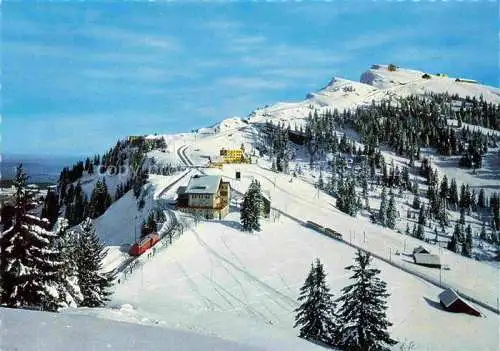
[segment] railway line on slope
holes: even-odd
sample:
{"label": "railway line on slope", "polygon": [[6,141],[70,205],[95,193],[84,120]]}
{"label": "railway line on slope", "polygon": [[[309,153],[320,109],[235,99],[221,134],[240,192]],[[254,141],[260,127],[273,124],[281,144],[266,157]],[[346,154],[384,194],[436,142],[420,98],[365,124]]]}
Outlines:
{"label": "railway line on slope", "polygon": [[[433,285],[443,288],[458,288],[452,283],[444,284],[434,278],[423,272],[413,270],[407,267],[404,267],[400,264],[390,259],[384,257],[378,253],[371,251],[366,248],[350,242],[344,239],[341,239],[342,242],[356,249],[360,249],[371,254],[375,257],[391,265],[404,271],[405,272],[423,280]],[[482,307],[497,314],[500,314],[499,309],[486,302],[481,299],[461,291],[461,293],[465,298]],[[270,207],[275,211],[286,217],[295,221],[300,224],[305,225],[307,222],[288,213],[274,207]],[[182,154],[186,161],[183,161],[188,165],[194,165],[189,159],[189,158],[185,153],[187,146],[180,148]],[[264,178],[273,183],[272,180],[264,175],[257,172],[251,172]],[[288,191],[277,186],[277,188],[294,197],[297,198],[297,196]],[[231,191],[243,197],[243,193],[231,187]],[[307,199],[305,203],[311,204]],[[204,173],[201,169],[200,172]]]}
{"label": "railway line on slope", "polygon": [[[169,209],[165,207],[164,212],[169,216],[169,220],[165,221],[162,227],[158,233],[160,237],[160,241],[170,234],[178,224],[177,218],[173,212]],[[116,275],[121,273],[132,266],[133,262],[140,258],[142,256],[130,256],[120,263],[120,265],[110,272],[108,272],[112,275]],[[175,185],[187,176],[192,170],[189,170],[172,182],[165,187],[158,195],[159,199],[160,198]],[[165,225],[167,226],[165,229]]]}

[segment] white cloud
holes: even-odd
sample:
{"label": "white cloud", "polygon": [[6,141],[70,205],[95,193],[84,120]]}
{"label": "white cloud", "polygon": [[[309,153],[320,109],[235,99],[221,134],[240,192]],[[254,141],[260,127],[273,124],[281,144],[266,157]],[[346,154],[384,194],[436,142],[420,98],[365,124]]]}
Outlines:
{"label": "white cloud", "polygon": [[218,85],[245,90],[268,90],[281,89],[286,87],[286,83],[282,81],[270,80],[262,78],[254,77],[226,77],[228,78],[223,78],[216,81],[215,84]]}
{"label": "white cloud", "polygon": [[159,35],[146,32],[137,32],[126,29],[108,26],[97,26],[95,25],[82,28],[77,32],[81,35],[100,40],[108,40],[117,43],[122,43],[130,47],[138,47],[153,48],[171,51],[180,51],[181,47],[180,43],[176,38],[170,37],[167,35]]}

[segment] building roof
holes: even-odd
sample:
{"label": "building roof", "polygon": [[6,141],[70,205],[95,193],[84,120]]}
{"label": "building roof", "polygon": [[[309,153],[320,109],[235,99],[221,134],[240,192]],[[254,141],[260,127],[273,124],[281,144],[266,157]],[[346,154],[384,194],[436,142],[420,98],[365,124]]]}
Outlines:
{"label": "building roof", "polygon": [[179,186],[176,192],[177,192],[178,195],[184,194],[186,190],[187,186]]}
{"label": "building roof", "polygon": [[439,298],[443,305],[447,308],[452,304],[458,299],[460,298],[456,292],[452,289],[450,289],[448,288],[441,293],[439,294]]}
{"label": "building roof", "polygon": [[460,312],[462,312],[477,316],[481,316],[482,315],[479,309],[478,309],[472,305],[467,301],[460,296],[455,290],[449,288],[445,290],[439,295],[439,299],[446,309],[450,309],[450,306],[453,310],[452,304],[458,303],[460,307],[458,308]]}
{"label": "building roof", "polygon": [[437,255],[425,253],[418,253],[414,254],[414,259],[415,263],[425,265],[436,265],[440,266],[441,265],[440,261],[440,257]]}
{"label": "building roof", "polygon": [[191,178],[187,187],[185,191],[186,194],[215,194],[219,187],[221,180],[221,176],[217,175],[196,175]]}
{"label": "building roof", "polygon": [[413,254],[422,253],[429,254],[430,252],[430,251],[426,249],[422,246],[420,246],[416,247],[413,251]]}

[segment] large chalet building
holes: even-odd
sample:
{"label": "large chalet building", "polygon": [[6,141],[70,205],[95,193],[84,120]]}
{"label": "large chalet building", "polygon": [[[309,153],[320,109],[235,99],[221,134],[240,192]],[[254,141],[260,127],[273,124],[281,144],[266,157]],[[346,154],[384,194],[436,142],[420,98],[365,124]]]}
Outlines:
{"label": "large chalet building", "polygon": [[217,175],[195,175],[190,180],[186,187],[179,187],[178,191],[177,208],[182,211],[196,214],[207,219],[220,219],[226,216],[229,211],[230,189],[230,183],[222,181],[222,177]]}

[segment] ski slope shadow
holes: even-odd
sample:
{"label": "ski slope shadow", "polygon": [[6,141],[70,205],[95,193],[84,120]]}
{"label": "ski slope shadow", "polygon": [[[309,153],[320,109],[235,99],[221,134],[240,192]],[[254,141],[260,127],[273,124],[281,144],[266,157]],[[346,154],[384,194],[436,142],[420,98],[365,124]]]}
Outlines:
{"label": "ski slope shadow", "polygon": [[215,310],[216,306],[219,310],[224,311],[224,309],[218,304],[201,293],[196,283],[194,282],[185,269],[180,263],[176,261],[176,264],[179,269],[183,274],[187,280],[193,292],[195,292],[201,299],[205,305],[205,307],[209,310]]}
{"label": "ski slope shadow", "polygon": [[428,305],[432,307],[441,311],[447,312],[446,311],[439,302],[437,302],[428,298],[424,296],[423,298]]}
{"label": "ski slope shadow", "polygon": [[[207,244],[200,236],[196,230],[192,229],[192,231],[200,244],[210,252],[216,257],[222,261],[226,263],[236,270],[242,273],[245,277],[251,281],[267,290],[273,294],[273,295],[292,308],[297,308],[297,302],[292,298],[283,293],[257,278],[246,270],[239,267],[229,260],[221,255]],[[273,300],[277,304],[284,307],[275,300]]]}
{"label": "ski slope shadow", "polygon": [[[261,319],[267,323],[270,319],[265,315],[252,306],[251,304],[242,300],[214,280],[207,276],[202,274],[203,277],[213,284],[215,291],[231,306],[237,311],[237,307],[231,302],[230,302],[229,298],[231,298],[241,305],[242,305],[244,309],[248,311],[251,316],[257,317]],[[261,304],[267,309],[269,313],[273,314],[277,318],[279,317],[271,311],[269,309],[265,304]]]}

